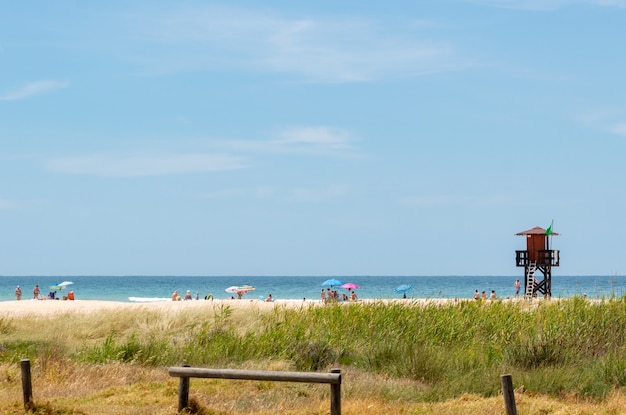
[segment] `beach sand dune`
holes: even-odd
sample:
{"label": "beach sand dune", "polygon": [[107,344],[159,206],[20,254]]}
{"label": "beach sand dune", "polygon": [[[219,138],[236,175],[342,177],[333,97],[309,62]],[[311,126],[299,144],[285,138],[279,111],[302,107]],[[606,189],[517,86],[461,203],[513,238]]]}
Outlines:
{"label": "beach sand dune", "polygon": [[[187,301],[139,302],[124,302],[89,300],[33,300],[9,301],[0,302],[0,317],[19,316],[49,316],[67,313],[91,313],[106,310],[136,309],[157,310],[171,312],[177,312],[194,308],[211,307],[215,305],[226,305],[233,308],[246,308],[266,310],[279,306],[295,308],[322,305],[321,301],[309,300],[305,301],[299,300],[277,300],[273,302],[266,302],[255,300],[207,300]],[[454,301],[443,299],[412,299],[410,300],[358,300],[360,304],[375,302],[399,302],[409,304],[444,303]],[[344,304],[354,304],[348,302]]]}

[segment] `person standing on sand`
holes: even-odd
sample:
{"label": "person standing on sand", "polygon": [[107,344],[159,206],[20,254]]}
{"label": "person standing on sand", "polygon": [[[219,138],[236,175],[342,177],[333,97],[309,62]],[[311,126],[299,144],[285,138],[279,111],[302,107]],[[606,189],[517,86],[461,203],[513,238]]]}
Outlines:
{"label": "person standing on sand", "polygon": [[520,290],[521,286],[520,280],[518,279],[517,278],[514,284],[515,292],[514,296],[517,297],[515,298],[519,297]]}
{"label": "person standing on sand", "polygon": [[322,302],[326,302],[326,295],[324,289],[322,288],[320,296]]}
{"label": "person standing on sand", "polygon": [[177,290],[173,292],[171,298],[172,301],[177,301],[178,297],[178,292]]}
{"label": "person standing on sand", "polygon": [[40,290],[38,284],[36,284],[33,291],[34,299],[38,299],[39,298]]}
{"label": "person standing on sand", "polygon": [[478,290],[475,290],[473,297],[475,300],[479,300],[480,298],[480,294]]}
{"label": "person standing on sand", "polygon": [[15,296],[17,301],[21,300],[22,292],[22,291],[19,285],[18,285],[15,290]]}

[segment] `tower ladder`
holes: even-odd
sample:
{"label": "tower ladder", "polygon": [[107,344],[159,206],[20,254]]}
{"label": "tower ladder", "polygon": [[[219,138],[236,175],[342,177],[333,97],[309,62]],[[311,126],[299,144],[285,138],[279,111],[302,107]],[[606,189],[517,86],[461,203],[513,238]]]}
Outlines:
{"label": "tower ladder", "polygon": [[534,274],[537,268],[536,263],[537,262],[531,262],[528,267],[526,277],[526,283],[527,281],[525,296],[531,298],[532,298],[534,291],[535,285],[535,281]]}

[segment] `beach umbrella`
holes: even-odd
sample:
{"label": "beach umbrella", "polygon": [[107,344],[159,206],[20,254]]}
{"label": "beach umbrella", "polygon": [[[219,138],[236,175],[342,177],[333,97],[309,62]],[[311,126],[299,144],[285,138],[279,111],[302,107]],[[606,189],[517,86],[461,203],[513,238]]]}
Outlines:
{"label": "beach umbrella", "polygon": [[62,290],[64,289],[68,287],[66,286],[73,284],[73,282],[68,281],[64,281],[64,282],[54,285],[50,286],[49,288],[53,290]]}
{"label": "beach umbrella", "polygon": [[414,288],[413,287],[412,285],[404,284],[395,288],[394,291],[399,294],[408,292],[409,291]]}
{"label": "beach umbrella", "polygon": [[330,279],[325,281],[320,285],[325,286],[329,286],[331,287],[336,286],[340,286],[344,284],[344,282],[340,280],[336,279]]}
{"label": "beach umbrella", "polygon": [[239,287],[237,286],[232,286],[225,289],[225,292],[234,294],[235,292],[236,294],[238,290],[239,292]]}
{"label": "beach umbrella", "polygon": [[357,289],[360,287],[356,284],[352,283],[346,283],[342,285],[341,284],[340,288],[351,290],[352,289]]}

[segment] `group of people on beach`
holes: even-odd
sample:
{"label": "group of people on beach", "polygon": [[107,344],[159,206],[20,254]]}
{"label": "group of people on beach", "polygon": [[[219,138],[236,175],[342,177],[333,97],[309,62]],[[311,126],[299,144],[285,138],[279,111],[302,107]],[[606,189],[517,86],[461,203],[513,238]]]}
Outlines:
{"label": "group of people on beach", "polygon": [[[321,291],[320,296],[321,301],[325,303],[328,302],[335,302],[340,301],[338,292],[327,287],[326,292],[323,288]],[[349,297],[346,293],[342,293],[341,301],[357,301],[358,299],[355,290],[349,290],[350,294]]]}
{"label": "group of people on beach", "polygon": [[[56,299],[56,291],[50,291],[47,297],[42,293],[38,284],[35,284],[33,291],[33,299],[41,300],[52,299]],[[22,288],[17,284],[14,294],[17,301],[21,301],[23,294]],[[74,295],[74,291],[69,291],[66,296],[63,297],[64,300],[74,300],[75,296]]]}
{"label": "group of people on beach", "polygon": [[[476,289],[473,295],[473,299],[478,300],[485,300],[489,299],[492,300],[496,300],[497,296],[495,290],[491,290],[489,297],[486,291],[482,291],[480,294]],[[519,297],[521,288],[521,283],[519,279],[516,279],[513,285],[514,287],[514,297],[517,298]],[[535,279],[536,283],[539,282]]]}
{"label": "group of people on beach", "polygon": [[[21,300],[23,294],[21,288],[18,284],[15,290],[15,297],[17,301]],[[40,290],[38,284],[36,284],[33,290],[33,298],[35,299],[39,299],[40,294]]]}
{"label": "group of people on beach", "polygon": [[473,295],[473,299],[478,300],[488,300],[486,299],[492,300],[496,300],[497,296],[495,290],[491,290],[491,292],[489,296],[488,296],[486,291],[483,290],[480,294],[478,290],[475,290],[475,291]]}
{"label": "group of people on beach", "polygon": [[[182,297],[180,296],[178,291],[176,290],[172,293],[171,300],[174,301],[185,301],[194,300],[194,298],[192,295],[190,290],[187,290],[184,296]],[[199,300],[199,294],[198,291],[195,295],[195,300]]]}
{"label": "group of people on beach", "polygon": [[[200,298],[199,294],[197,291],[194,297],[189,289],[188,289],[183,297],[180,296],[178,291],[176,289],[171,296],[171,301],[182,301],[199,300]],[[273,302],[274,299],[271,293],[262,301],[267,302]],[[214,298],[213,294],[209,293],[204,298],[204,300],[213,300]],[[243,292],[239,293],[238,291],[238,295],[237,299],[242,299]],[[230,299],[234,300],[236,298],[232,295]]]}

